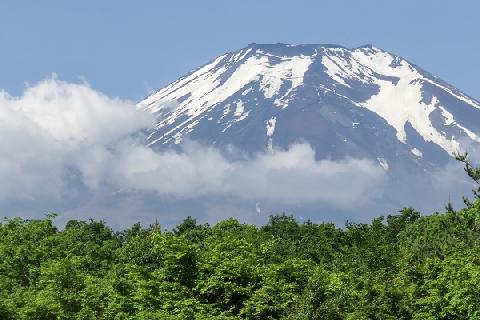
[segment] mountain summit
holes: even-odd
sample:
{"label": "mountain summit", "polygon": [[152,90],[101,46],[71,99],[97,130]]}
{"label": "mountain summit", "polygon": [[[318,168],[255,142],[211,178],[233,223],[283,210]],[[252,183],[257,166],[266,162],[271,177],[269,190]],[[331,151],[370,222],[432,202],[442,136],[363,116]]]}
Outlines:
{"label": "mountain summit", "polygon": [[186,138],[220,146],[233,145],[248,152],[256,152],[277,147],[284,148],[298,141],[308,142],[315,150],[317,158],[341,159],[347,157],[372,159],[387,171],[392,170],[398,172],[420,168],[424,171],[435,169],[451,160],[452,153],[480,143],[480,102],[402,58],[372,45],[367,45],[351,49],[335,45],[251,44],[241,50],[225,54],[165,87],[140,102],[139,107],[149,109],[159,120],[148,136],[148,144],[156,148],[178,144]]}

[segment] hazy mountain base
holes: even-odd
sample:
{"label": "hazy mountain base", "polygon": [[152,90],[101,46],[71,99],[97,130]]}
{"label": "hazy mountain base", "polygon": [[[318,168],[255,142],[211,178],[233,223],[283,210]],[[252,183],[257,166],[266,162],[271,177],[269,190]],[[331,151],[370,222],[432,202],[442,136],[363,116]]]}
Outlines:
{"label": "hazy mountain base", "polygon": [[414,209],[404,209],[397,215],[376,218],[369,224],[348,223],[343,230],[330,224],[299,223],[290,216],[274,216],[262,227],[240,223],[233,219],[224,220],[213,226],[196,224],[195,220],[188,218],[171,231],[161,230],[159,223],[143,229],[138,223],[123,232],[114,232],[102,222],[91,220],[87,222],[70,221],[62,232],[53,224],[52,217],[41,220],[8,219],[0,225],[0,319],[11,319],[473,319],[480,316],[480,201],[476,201],[471,208],[423,217]]}
{"label": "hazy mountain base", "polygon": [[[287,212],[300,221],[308,218],[315,222],[327,221],[341,227],[346,220],[367,222],[380,214],[390,214],[405,206],[411,206],[423,212],[442,211],[447,200],[451,199],[456,208],[462,205],[461,196],[468,193],[472,187],[471,181],[457,173],[461,171],[461,164],[453,160],[437,170],[430,172],[414,170],[400,174],[383,170],[380,166],[367,162],[367,169],[359,170],[356,163],[363,164],[362,159],[347,159],[343,161],[316,160],[307,166],[302,163],[292,168],[275,168],[276,163],[266,165],[264,160],[270,156],[282,162],[281,156],[295,154],[293,146],[289,151],[279,151],[279,156],[263,153],[252,159],[231,161],[217,149],[195,144],[195,157],[188,151],[168,151],[174,154],[178,164],[172,164],[168,170],[149,171],[141,176],[133,176],[129,182],[116,185],[102,184],[96,188],[89,188],[80,177],[76,176],[63,185],[62,197],[42,201],[41,197],[34,197],[22,201],[2,202],[2,214],[12,217],[41,218],[45,212],[57,212],[60,216],[55,220],[57,225],[63,226],[71,219],[84,220],[92,217],[106,221],[115,230],[127,228],[138,221],[148,225],[158,219],[164,227],[171,228],[190,215],[202,222],[214,223],[233,216],[241,222],[260,225],[266,223],[270,214]],[[200,168],[219,162],[205,160],[212,149],[218,153],[223,164],[233,167],[228,175],[214,169],[204,171]],[[192,173],[184,163],[200,165]],[[164,152],[156,155],[163,156],[169,152]],[[305,148],[309,145],[295,145]],[[165,167],[158,163],[158,168]]]}

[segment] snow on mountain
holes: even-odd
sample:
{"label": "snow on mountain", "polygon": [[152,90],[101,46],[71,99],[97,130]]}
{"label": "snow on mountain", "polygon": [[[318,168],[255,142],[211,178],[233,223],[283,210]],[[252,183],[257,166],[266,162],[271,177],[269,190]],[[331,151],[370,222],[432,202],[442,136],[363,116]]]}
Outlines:
{"label": "snow on mountain", "polygon": [[370,45],[350,49],[333,45],[294,45],[276,44],[268,45],[252,44],[236,52],[225,54],[158,91],[139,103],[139,107],[150,110],[159,120],[148,136],[148,144],[156,148],[177,144],[188,138],[220,146],[232,144],[250,152],[255,152],[276,147],[284,148],[297,141],[306,141],[314,147],[318,158],[336,158],[353,157],[376,159],[381,167],[387,170],[412,167],[433,168],[448,161],[453,153],[480,141],[480,102],[402,58]]}

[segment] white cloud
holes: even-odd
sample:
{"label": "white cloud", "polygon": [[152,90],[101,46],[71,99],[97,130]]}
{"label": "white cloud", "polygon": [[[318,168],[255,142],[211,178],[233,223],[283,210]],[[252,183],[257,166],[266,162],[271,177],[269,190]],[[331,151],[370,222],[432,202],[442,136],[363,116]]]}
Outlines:
{"label": "white cloud", "polygon": [[292,145],[288,150],[275,150],[270,153],[261,153],[254,156],[233,160],[226,154],[215,148],[202,146],[194,143],[187,143],[181,152],[169,151],[158,153],[144,147],[136,147],[134,152],[130,147],[115,169],[116,185],[127,186],[135,190],[150,191],[182,198],[223,195],[239,197],[250,200],[255,199],[266,199],[290,204],[322,202],[341,207],[349,207],[369,200],[383,183],[384,171],[377,165],[367,160],[347,159],[342,161],[316,160],[314,150],[307,144]]}
{"label": "white cloud", "polygon": [[[364,214],[371,216],[387,212],[385,208],[392,208],[393,212],[404,206],[414,206],[428,212],[434,207],[438,209],[450,198],[461,200],[459,194],[468,194],[471,185],[463,176],[460,164],[450,165],[433,173],[430,178],[405,175],[401,181],[393,180],[376,162],[348,158],[340,161],[316,160],[314,151],[307,143],[296,144],[285,150],[274,149],[270,152],[251,155],[242,154],[239,150],[220,149],[191,142],[185,143],[181,149],[157,152],[142,144],[142,129],[151,127],[155,121],[152,115],[136,108],[135,103],[105,96],[84,83],[74,84],[50,78],[25,89],[23,95],[14,97],[0,91],[0,214],[7,213],[7,209],[17,206],[20,212],[30,205],[30,212],[56,208],[81,216],[82,212],[95,217],[100,210],[103,218],[115,214],[119,220],[128,221],[149,215],[162,215],[164,219],[170,219],[169,211],[207,214],[209,218],[233,215],[237,212],[250,212],[252,220],[260,216],[255,207],[261,207],[261,215],[288,208],[302,212],[307,206],[312,214],[326,216],[320,208],[335,208],[335,214],[350,212],[354,219]],[[470,145],[473,160],[479,160],[477,149]]]}
{"label": "white cloud", "polygon": [[150,114],[137,109],[133,102],[105,96],[84,83],[77,84],[60,81],[53,77],[25,89],[23,96],[13,97],[4,92],[0,93],[0,148],[3,154],[0,160],[0,206],[3,201],[63,201],[80,184],[90,193],[117,192],[153,192],[159,195],[188,199],[213,196],[226,196],[249,200],[264,199],[288,204],[321,202],[340,207],[350,207],[369,200],[383,183],[383,170],[376,164],[365,160],[347,159],[338,162],[326,160],[316,161],[313,148],[306,144],[297,144],[286,150],[277,150],[248,157],[193,143],[187,143],[181,151],[155,152],[141,143],[136,135],[140,130],[151,126],[154,120]]}
{"label": "white cloud", "polygon": [[152,124],[153,120],[149,114],[136,110],[134,103],[114,98],[110,98],[92,89],[86,83],[76,84],[63,82],[52,77],[26,89],[21,97],[13,97],[4,92],[0,92],[0,149],[2,153],[0,160],[0,200],[14,199],[21,200],[60,199],[70,192],[67,185],[73,174],[80,173],[84,182],[89,185],[96,185],[99,180],[99,175],[113,153],[112,148],[120,141],[124,140],[137,131]]}

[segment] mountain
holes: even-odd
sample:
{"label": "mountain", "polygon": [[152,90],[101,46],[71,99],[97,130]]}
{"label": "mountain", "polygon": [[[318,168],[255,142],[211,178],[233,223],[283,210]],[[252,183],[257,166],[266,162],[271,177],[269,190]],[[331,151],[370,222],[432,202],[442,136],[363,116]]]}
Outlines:
{"label": "mountain", "polygon": [[[225,54],[154,93],[139,103],[139,107],[147,109],[155,115],[159,122],[149,132],[147,143],[155,150],[180,146],[182,141],[191,140],[222,148],[232,145],[250,154],[256,154],[274,149],[288,149],[293,143],[306,142],[314,149],[316,160],[367,159],[383,170],[388,180],[374,205],[360,211],[381,212],[396,210],[404,206],[412,206],[425,211],[440,210],[450,197],[460,206],[462,195],[468,194],[472,186],[452,156],[454,152],[467,150],[478,155],[480,139],[480,102],[403,58],[371,45],[351,49],[336,45],[251,44],[241,50]],[[333,208],[312,208],[310,212],[329,211]],[[350,210],[345,216],[358,216],[358,212]]]}
{"label": "mountain", "polygon": [[158,122],[148,137],[148,143],[155,148],[178,144],[186,138],[220,146],[233,145],[249,152],[256,152],[275,147],[285,148],[294,142],[305,141],[314,147],[318,158],[340,159],[346,157],[375,159],[386,170],[410,170],[415,166],[429,171],[449,161],[453,152],[480,142],[480,102],[406,60],[398,56],[371,45],[350,49],[334,45],[251,44],[241,50],[225,54],[165,87],[140,102],[139,106],[148,109],[156,115]]}

